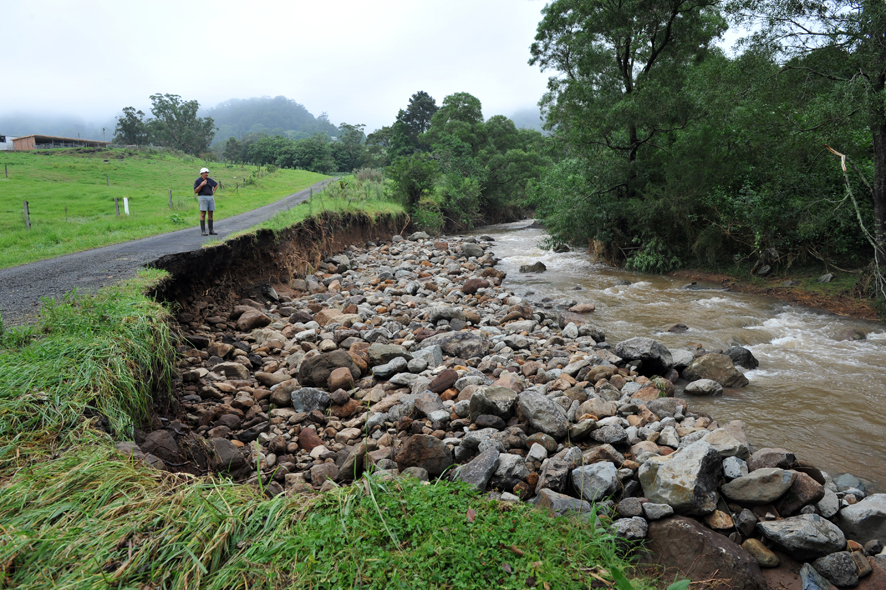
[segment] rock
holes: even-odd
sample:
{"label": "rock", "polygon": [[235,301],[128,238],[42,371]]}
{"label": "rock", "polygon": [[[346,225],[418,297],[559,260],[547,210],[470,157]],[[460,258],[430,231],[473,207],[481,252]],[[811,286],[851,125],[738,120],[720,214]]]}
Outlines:
{"label": "rock", "polygon": [[750,455],[748,446],[735,438],[726,430],[722,428],[718,428],[705,435],[702,440],[706,442],[719,452],[722,457],[737,457],[740,459],[747,459]]}
{"label": "rock", "polygon": [[646,408],[660,418],[673,417],[677,413],[678,408],[685,407],[685,403],[683,400],[676,398],[659,398],[646,403]]}
{"label": "rock", "polygon": [[290,394],[292,406],[297,412],[304,412],[309,413],[315,411],[323,412],[328,408],[331,400],[330,395],[324,391],[319,389],[306,387],[295,390]]}
{"label": "rock", "polygon": [[536,490],[547,488],[560,493],[564,492],[566,489],[572,465],[564,461],[554,458],[548,460],[539,476],[536,486]]}
{"label": "rock", "polygon": [[177,464],[182,463],[181,451],[173,435],[167,430],[161,429],[149,433],[139,447],[143,453],[153,455],[160,458],[165,463]]}
{"label": "rock", "polygon": [[385,364],[375,366],[372,370],[372,373],[374,377],[380,380],[387,380],[400,373],[408,372],[408,361],[402,357],[398,357]]}
{"label": "rock", "polygon": [[432,476],[440,476],[453,462],[452,452],[446,444],[434,437],[421,434],[415,434],[408,438],[404,444],[397,450],[395,460],[401,472],[408,467],[422,467]]}
{"label": "rock", "polygon": [[324,463],[312,466],[310,470],[312,485],[317,486],[328,480],[334,481],[338,479],[339,475],[339,468],[333,463]]}
{"label": "rock", "polygon": [[617,343],[615,349],[615,354],[625,360],[642,360],[642,373],[650,375],[655,374],[662,375],[671,367],[673,360],[670,352],[665,346],[650,338],[635,337],[628,340]]}
{"label": "rock", "polygon": [[663,518],[668,517],[674,514],[674,509],[667,504],[663,504],[648,502],[642,504],[642,509],[645,516],[649,521],[659,520]]}
{"label": "rock", "polygon": [[598,442],[611,445],[626,445],[628,441],[625,429],[618,425],[606,425],[595,429],[591,434],[591,438]]}
{"label": "rock", "polygon": [[504,420],[507,420],[514,416],[516,408],[517,393],[509,388],[496,385],[481,387],[474,392],[470,399],[470,416],[472,420],[476,420],[478,416],[486,414],[497,416]]}
{"label": "rock", "polygon": [[212,370],[215,372],[231,379],[245,380],[249,378],[249,369],[239,362],[223,362],[215,365]]}
{"label": "rock", "polygon": [[539,393],[530,391],[518,394],[517,401],[520,410],[527,419],[532,427],[558,439],[565,437],[569,426],[569,422],[562,407],[551,399]]}
{"label": "rock", "polygon": [[717,531],[727,531],[733,529],[734,525],[734,522],[731,516],[719,510],[715,510],[715,511],[705,516],[704,519],[705,524],[710,528]]}
{"label": "rock", "polygon": [[686,385],[684,392],[689,395],[712,396],[720,396],[723,392],[723,387],[718,382],[711,379],[699,379]]}
{"label": "rock", "polygon": [[716,507],[718,497],[716,490],[721,474],[721,459],[716,450],[703,441],[697,441],[667,456],[650,457],[639,469],[639,479],[646,498],[653,502],[670,504],[677,512],[688,514],[701,515],[712,512]]}
{"label": "rock", "polygon": [[817,280],[818,283],[828,283],[832,281],[835,277],[835,275],[831,273],[827,273],[825,274],[820,276]]}
{"label": "rock", "polygon": [[572,472],[572,483],[576,493],[592,503],[607,497],[617,495],[621,488],[616,467],[610,462],[601,462],[576,468]]}
{"label": "rock", "polygon": [[[549,435],[541,432],[530,435],[526,440],[526,446],[531,447],[536,444],[545,449],[548,454],[556,452],[558,445],[557,441]],[[546,454],[541,458],[547,458]]]}
{"label": "rock", "polygon": [[489,448],[481,453],[468,463],[457,468],[454,476],[454,480],[463,482],[469,484],[479,492],[484,492],[490,479],[498,468],[500,452],[493,448]]}
{"label": "rock", "polygon": [[747,459],[748,469],[752,472],[758,469],[765,468],[770,468],[793,469],[797,466],[797,460],[795,455],[791,452],[781,448],[764,448],[755,452]]}
{"label": "rock", "polygon": [[580,405],[577,411],[577,416],[591,415],[599,419],[616,415],[618,407],[616,403],[597,398],[591,398]]}
{"label": "rock", "polygon": [[546,265],[540,261],[539,261],[530,265],[522,265],[518,268],[520,273],[540,273],[546,271],[547,269]]}
{"label": "rock", "polygon": [[475,294],[479,289],[486,288],[490,287],[490,282],[484,279],[473,278],[466,280],[462,287],[462,292],[466,294]]}
{"label": "rock", "polygon": [[734,346],[727,349],[724,354],[730,357],[734,365],[739,365],[749,370],[752,370],[758,368],[759,362],[748,349],[738,346]]}
{"label": "rock", "polygon": [[236,447],[228,440],[224,438],[212,438],[211,442],[214,452],[213,463],[212,465],[214,470],[226,472],[233,472],[244,466],[246,462],[244,457],[237,447]]}
{"label": "rock", "polygon": [[586,513],[591,511],[591,503],[566,495],[547,488],[543,488],[539,490],[538,495],[535,501],[536,506],[544,508],[550,511],[556,516],[562,516],[571,513]]}
{"label": "rock", "polygon": [[445,369],[434,378],[428,387],[429,390],[434,392],[440,394],[452,387],[459,378],[459,376],[457,372],[451,369]]}
{"label": "rock", "polygon": [[437,411],[446,410],[439,395],[431,391],[425,391],[424,393],[418,394],[414,401],[414,407],[422,416],[428,416]]}
{"label": "rock", "polygon": [[464,331],[466,332],[449,332],[435,335],[425,339],[421,343],[421,348],[425,348],[433,346],[439,346],[444,353],[451,356],[462,359],[467,359],[484,356],[487,352],[489,347],[489,342],[481,333]]}
{"label": "rock", "polygon": [[310,453],[312,451],[316,448],[323,445],[323,441],[322,440],[313,428],[302,428],[298,436],[298,447]]}
{"label": "rock", "polygon": [[708,353],[694,360],[682,373],[683,377],[689,381],[695,381],[701,379],[709,379],[715,381],[724,387],[742,387],[748,384],[747,378],[735,368],[731,358],[724,354]]}
{"label": "rock", "polygon": [[857,329],[852,328],[842,331],[838,340],[851,341],[866,340],[866,334],[863,330]]}
{"label": "rock", "polygon": [[745,476],[731,481],[721,487],[723,495],[733,501],[753,506],[757,506],[772,503],[788,491],[797,476],[796,472],[775,468],[763,468],[752,472]]}
{"label": "rock", "polygon": [[863,544],[875,539],[886,540],[886,494],[872,494],[859,502],[845,507],[840,510],[836,523],[847,537]]}
{"label": "rock", "polygon": [[648,527],[646,520],[638,516],[636,517],[616,519],[612,524],[617,536],[624,538],[630,541],[643,539],[647,537]]}
{"label": "rock", "polygon": [[589,313],[595,311],[595,305],[590,303],[581,303],[568,308],[569,312],[581,314]]}
{"label": "rock", "polygon": [[760,567],[767,568],[773,568],[779,566],[779,558],[759,540],[753,538],[749,538],[740,546],[746,551],[756,560]]}
{"label": "rock", "polygon": [[515,486],[525,480],[529,475],[524,458],[516,454],[501,453],[498,458],[498,466],[490,481],[490,485],[506,491],[513,491]]}
{"label": "rock", "polygon": [[846,545],[846,540],[840,529],[835,525],[817,515],[808,515],[791,516],[782,520],[758,522],[757,528],[767,538],[781,546],[786,552],[797,560],[804,561],[815,559],[844,549]]}
{"label": "rock", "polygon": [[336,350],[331,352],[323,353],[303,360],[299,368],[298,380],[301,385],[306,386],[322,387],[327,386],[329,376],[334,369],[341,367],[349,369],[354,380],[359,379],[361,372],[349,354],[343,350]]}
{"label": "rock", "polygon": [[484,255],[484,251],[482,247],[476,244],[468,243],[463,243],[461,246],[462,253],[467,257],[473,257],[480,258]]}
{"label": "rock", "polygon": [[776,509],[781,516],[788,516],[796,514],[802,508],[807,505],[816,503],[823,499],[825,491],[825,487],[817,482],[805,473],[798,473],[788,492],[776,506]]}
{"label": "rock", "polygon": [[412,359],[412,356],[403,346],[390,344],[381,344],[376,342],[371,344],[367,350],[367,353],[369,357],[370,365],[374,366],[388,363],[396,358],[402,358],[408,361]]}
{"label": "rock", "polygon": [[339,389],[348,390],[353,389],[355,385],[353,376],[350,370],[345,367],[340,367],[335,369],[331,372],[327,382],[327,387],[331,392]]}
{"label": "rock", "polygon": [[768,590],[767,585],[755,559],[739,546],[724,536],[709,530],[692,519],[678,516],[650,523],[645,544],[646,552],[640,555],[640,564],[663,566],[665,571],[657,570],[656,575],[663,579],[688,578],[696,580],[707,580],[711,587],[724,587],[737,590]]}
{"label": "rock", "polygon": [[608,444],[603,444],[586,450],[582,455],[582,462],[588,465],[604,461],[612,462],[616,467],[621,467],[625,460],[624,456],[620,453],[612,446]]}
{"label": "rock", "polygon": [[253,308],[249,308],[241,314],[236,323],[237,330],[241,332],[250,332],[254,329],[268,326],[273,321],[268,316]]}
{"label": "rock", "polygon": [[839,551],[817,559],[811,564],[815,569],[818,572],[837,587],[852,587],[857,585],[859,581],[858,570],[856,563],[848,551]]}
{"label": "rock", "polygon": [[835,492],[825,487],[823,497],[816,505],[818,512],[825,518],[829,519],[835,516],[838,512],[840,508],[840,501]]}
{"label": "rock", "polygon": [[649,501],[644,498],[630,497],[621,500],[616,507],[616,512],[619,517],[627,518],[635,516],[640,516],[644,514],[643,506]]}
{"label": "rock", "polygon": [[729,479],[733,479],[745,476],[749,473],[747,463],[743,460],[734,456],[726,457],[723,462],[724,476]]}

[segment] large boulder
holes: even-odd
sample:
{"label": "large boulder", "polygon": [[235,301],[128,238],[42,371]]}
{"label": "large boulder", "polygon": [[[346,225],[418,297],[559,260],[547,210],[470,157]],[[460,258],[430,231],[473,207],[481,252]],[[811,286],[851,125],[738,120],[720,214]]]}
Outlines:
{"label": "large boulder", "polygon": [[355,380],[360,378],[361,372],[349,354],[343,350],[334,350],[334,351],[307,358],[300,365],[298,376],[299,383],[304,386],[326,387],[331,371],[337,368],[342,367],[348,368]]}
{"label": "large boulder", "polygon": [[797,472],[773,468],[763,468],[752,472],[745,476],[734,479],[721,487],[722,494],[732,501],[747,505],[762,505],[772,503],[786,493],[790,488],[797,476]]}
{"label": "large boulder", "polygon": [[464,313],[457,307],[446,305],[433,305],[428,311],[430,323],[436,323],[441,320],[445,320],[450,321],[454,319],[465,321]]}
{"label": "large boulder", "polygon": [[701,379],[709,379],[715,381],[724,387],[742,387],[748,384],[747,378],[739,371],[735,367],[731,358],[725,354],[708,353],[694,360],[683,372],[683,377],[689,381],[695,381]]}
{"label": "large boulder", "polygon": [[586,513],[591,511],[591,505],[588,501],[581,500],[565,494],[559,493],[550,489],[544,488],[539,491],[534,505],[544,508],[548,510],[557,516],[565,515],[571,513]]}
{"label": "large boulder", "polygon": [[615,354],[626,361],[635,360],[642,360],[641,372],[648,375],[655,374],[662,375],[673,365],[673,359],[669,350],[663,345],[653,339],[641,337],[637,337],[617,343],[615,349]]}
{"label": "large boulder", "polygon": [[653,573],[661,579],[687,578],[695,580],[708,580],[711,587],[722,587],[738,590],[767,590],[768,588],[756,560],[738,545],[726,537],[708,529],[696,521],[688,518],[678,516],[649,523],[645,546],[646,551],[640,557],[640,565],[663,567],[665,571],[656,568]]}
{"label": "large boulder", "polygon": [[485,356],[489,348],[489,341],[482,333],[470,331],[462,331],[460,332],[448,332],[435,335],[425,339],[421,343],[421,348],[427,348],[433,346],[439,346],[445,354],[462,359],[466,359]]}
{"label": "large boulder", "polygon": [[506,420],[514,416],[517,397],[517,393],[511,389],[506,387],[495,385],[487,386],[481,387],[474,392],[470,399],[470,414],[471,420],[475,421],[479,415],[494,415]]}
{"label": "large boulder", "polygon": [[873,539],[886,540],[886,494],[873,494],[855,504],[844,507],[839,513],[836,523],[845,534],[849,538],[863,544]]}
{"label": "large boulder", "polygon": [[395,358],[402,358],[408,361],[412,359],[412,356],[403,346],[391,344],[372,343],[369,347],[367,351],[369,357],[370,365],[374,366],[388,363]]}
{"label": "large boulder", "polygon": [[565,437],[568,431],[569,423],[564,408],[558,403],[538,392],[529,391],[518,394],[518,405],[521,412],[527,419],[531,427],[558,439]]}
{"label": "large boulder", "polygon": [[750,370],[755,369],[759,366],[759,362],[748,349],[738,346],[732,346],[723,353],[730,357],[735,365],[739,365]]}
{"label": "large boulder", "polygon": [[420,434],[415,434],[408,438],[398,450],[395,457],[400,472],[409,467],[422,467],[432,476],[439,476],[454,462],[452,452],[447,445],[440,440],[432,436]]}
{"label": "large boulder", "polygon": [[695,515],[702,515],[710,513],[716,508],[718,497],[717,486],[722,473],[722,464],[720,455],[715,449],[703,441],[697,441],[669,455],[649,458],[639,469],[639,478],[645,497],[655,503],[667,503],[678,512]]}
{"label": "large boulder", "polygon": [[763,535],[783,548],[785,552],[800,561],[809,561],[844,549],[846,545],[846,539],[841,530],[834,524],[815,514],[805,514],[774,521],[763,521],[758,523],[757,527]]}
{"label": "large boulder", "polygon": [[291,402],[294,409],[298,412],[304,412],[309,413],[315,411],[324,411],[329,407],[331,399],[328,393],[320,389],[305,387],[293,391],[290,395]]}

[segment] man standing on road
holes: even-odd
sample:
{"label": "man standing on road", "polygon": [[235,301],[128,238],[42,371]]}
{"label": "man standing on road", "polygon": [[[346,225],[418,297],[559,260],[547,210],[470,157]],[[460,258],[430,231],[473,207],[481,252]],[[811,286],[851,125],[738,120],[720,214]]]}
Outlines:
{"label": "man standing on road", "polygon": [[[205,167],[200,170],[200,177],[194,183],[194,192],[198,197],[200,213],[200,219],[201,235],[218,235],[213,229],[213,213],[215,209],[214,194],[218,185],[218,183],[209,177],[209,170]],[[207,234],[205,222],[207,211],[208,213],[208,234]]]}

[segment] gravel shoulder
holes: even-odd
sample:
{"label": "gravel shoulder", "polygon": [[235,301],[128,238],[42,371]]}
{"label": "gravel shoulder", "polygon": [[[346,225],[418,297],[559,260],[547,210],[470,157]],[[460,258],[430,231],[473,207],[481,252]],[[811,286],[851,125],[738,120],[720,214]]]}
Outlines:
{"label": "gravel shoulder", "polygon": [[[33,323],[39,315],[42,298],[60,299],[70,292],[88,293],[133,277],[139,270],[162,256],[199,250],[210,237],[201,237],[195,216],[195,225],[187,229],[122,243],[10,268],[0,270],[0,312],[6,327]],[[333,179],[328,179],[292,194],[276,202],[240,215],[217,221],[215,228],[219,235],[210,238],[223,240],[230,234],[247,229],[270,218],[277,212],[288,209],[308,199],[312,190],[318,190]]]}

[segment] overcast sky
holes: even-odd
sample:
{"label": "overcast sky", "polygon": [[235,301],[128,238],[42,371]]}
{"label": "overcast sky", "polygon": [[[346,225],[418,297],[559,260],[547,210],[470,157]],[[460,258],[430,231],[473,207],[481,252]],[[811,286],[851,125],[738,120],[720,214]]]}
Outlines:
{"label": "overcast sky", "polygon": [[545,89],[547,75],[527,63],[544,0],[277,0],[246,2],[242,0],[125,2],[101,0],[5,0],[0,17],[0,35],[5,51],[0,98],[0,116],[21,112],[76,116],[99,123],[113,118],[127,105],[149,112],[151,93],[172,93],[210,108],[227,99],[283,95],[304,105],[315,117],[325,110],[333,123],[367,124],[367,132],[391,123],[415,91],[425,90],[440,103],[447,94],[469,92],[481,100],[485,117],[535,107]]}

